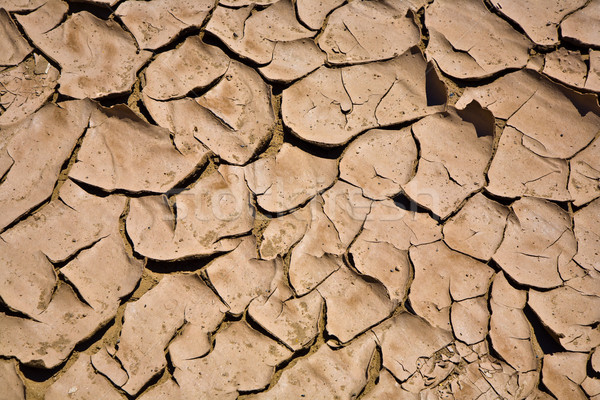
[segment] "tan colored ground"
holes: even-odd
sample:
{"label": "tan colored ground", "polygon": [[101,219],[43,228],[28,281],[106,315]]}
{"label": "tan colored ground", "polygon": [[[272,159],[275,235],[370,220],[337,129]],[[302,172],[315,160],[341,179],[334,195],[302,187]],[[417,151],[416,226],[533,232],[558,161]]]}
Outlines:
{"label": "tan colored ground", "polygon": [[0,0],[0,400],[324,399],[600,400],[600,39],[600,0],[553,0],[530,2],[511,0],[221,0]]}

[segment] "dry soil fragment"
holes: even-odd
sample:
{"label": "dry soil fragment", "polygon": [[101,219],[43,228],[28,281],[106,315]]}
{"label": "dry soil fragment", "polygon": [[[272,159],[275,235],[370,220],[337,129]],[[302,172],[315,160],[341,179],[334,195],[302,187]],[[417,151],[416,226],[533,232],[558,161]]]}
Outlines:
{"label": "dry soil fragment", "polygon": [[489,314],[487,300],[483,297],[475,297],[477,298],[468,299],[458,302],[453,303],[451,307],[451,324],[456,338],[468,344],[472,344],[480,342],[486,338],[488,332]]}
{"label": "dry soil fragment", "polygon": [[94,399],[111,400],[122,400],[126,398],[116,390],[108,379],[96,372],[93,367],[90,360],[90,356],[86,354],[81,354],[75,363],[51,385],[45,394],[45,399],[50,400],[61,400],[65,399],[82,400]]}
{"label": "dry soil fragment", "polygon": [[87,12],[83,11],[74,14],[62,24],[46,32],[36,32],[35,25],[23,24],[25,30],[29,33],[32,40],[41,50],[61,66],[61,72],[59,93],[76,98],[95,98],[126,93],[130,90],[136,79],[137,70],[152,56],[150,52],[137,50],[134,40],[116,22],[102,20]]}
{"label": "dry soil fragment", "polygon": [[215,2],[211,0],[157,0],[147,1],[127,0],[119,6],[115,13],[132,33],[141,48],[146,49],[156,49],[170,43],[183,29],[196,28],[201,26],[210,12],[215,6]]}
{"label": "dry soil fragment", "polygon": [[543,383],[550,391],[554,395],[559,399],[585,400],[589,399],[579,385],[583,382],[586,377],[586,369],[587,355],[580,353],[570,353],[564,352],[545,355],[544,360],[542,374]]}
{"label": "dry soil fragment", "polygon": [[276,42],[275,45],[271,62],[266,66],[259,68],[260,73],[269,80],[286,83],[296,80],[308,74],[323,65],[325,61],[325,55],[319,48],[312,39],[299,39],[294,41],[282,42]]}
{"label": "dry soil fragment", "polygon": [[59,0],[46,0],[43,5],[32,12],[24,15],[17,14],[16,17],[18,21],[24,29],[27,35],[32,39],[39,38],[60,24],[64,19],[69,7],[66,2]]}
{"label": "dry soil fragment", "polygon": [[559,42],[557,29],[564,17],[582,7],[586,4],[587,0],[551,0],[543,3],[526,3],[516,0],[492,0],[492,5],[499,12],[512,20],[521,26],[525,32],[537,45],[544,46],[551,46]]}
{"label": "dry soil fragment", "polygon": [[417,44],[420,39],[420,32],[405,7],[396,8],[393,4],[384,2],[374,2],[360,0],[348,4],[332,12],[318,41],[319,46],[326,52],[328,61],[333,64],[348,64],[389,59],[401,54]]}
{"label": "dry soil fragment", "polygon": [[469,199],[457,214],[448,220],[443,226],[444,240],[448,246],[456,250],[467,254],[478,259],[489,260],[493,255],[499,246],[502,240],[509,211],[507,208],[496,202],[491,200],[482,194],[478,193]]}
{"label": "dry soil fragment", "polygon": [[481,0],[444,0],[437,1],[427,8],[425,18],[430,37],[427,48],[427,55],[435,60],[442,71],[454,77],[463,79],[487,77],[506,69],[521,68],[525,66],[528,60],[528,50],[533,44],[519,33],[514,30],[508,23],[489,11]]}
{"label": "dry soil fragment", "polygon": [[322,67],[283,91],[282,102],[282,113],[284,124],[291,129],[294,134],[307,141],[327,146],[344,144],[361,132],[371,128],[392,125],[408,121],[441,110],[444,106],[429,106],[426,94],[426,72],[427,64],[420,52],[413,49],[396,58],[388,61],[345,67],[337,69]]}
{"label": "dry soil fragment", "polygon": [[562,159],[543,157],[528,149],[524,144],[526,136],[514,128],[507,126],[502,133],[498,147],[488,171],[489,184],[486,188],[489,192],[498,196],[511,198],[525,196],[539,197],[559,201],[567,201],[572,197],[567,189],[567,182],[569,178],[569,169],[567,161]]}
{"label": "dry soil fragment", "polygon": [[491,306],[490,337],[493,348],[504,360],[519,372],[534,371],[538,366],[538,360],[532,342],[532,329],[523,311],[526,303],[527,293],[513,288],[508,282],[502,273],[499,273],[494,280],[490,302]]}
{"label": "dry soil fragment", "polygon": [[410,258],[414,265],[415,271],[415,278],[411,285],[409,298],[412,306],[416,313],[427,320],[432,325],[440,328],[450,330],[450,307],[453,301],[460,301],[486,295],[493,271],[490,267],[463,254],[450,250],[443,242],[439,241],[434,243],[417,246],[410,249]]}
{"label": "dry soil fragment", "polygon": [[[327,332],[339,339],[342,343],[346,343],[362,332],[389,316],[397,304],[389,299],[386,289],[382,284],[365,280],[358,274],[346,267],[341,267],[316,288],[325,300],[327,320],[326,327]],[[354,311],[348,313],[349,308]]]}
{"label": "dry soil fragment", "polygon": [[5,227],[24,214],[50,197],[63,164],[71,155],[78,140],[84,132],[87,125],[90,111],[90,102],[63,102],[59,106],[52,104],[47,105],[28,118],[15,125],[3,129],[3,133],[8,139],[0,149],[0,154],[5,153],[14,163],[4,171],[4,180],[0,185],[0,204],[3,204],[3,211],[0,216],[0,229]]}
{"label": "dry soil fragment", "polygon": [[239,392],[257,391],[265,388],[269,383],[275,371],[275,366],[287,359],[291,356],[291,352],[273,340],[252,329],[244,321],[237,321],[230,324],[218,332],[214,338],[215,343],[214,348],[206,357],[183,360],[174,363],[175,367],[174,378],[156,386],[144,394],[140,399],[147,400],[156,400],[169,398],[190,400],[200,398],[234,400],[238,398]]}
{"label": "dry soil fragment", "polygon": [[264,260],[259,260],[256,248],[256,239],[252,236],[248,236],[231,252],[216,259],[205,269],[211,283],[219,295],[228,306],[230,312],[236,315],[241,315],[252,300],[262,295],[269,295],[276,287],[275,277],[282,268],[280,259],[268,261]]}
{"label": "dry soil fragment", "polygon": [[[194,274],[166,275],[158,285],[142,296],[139,300],[129,303],[126,308],[118,348],[111,363],[93,364],[106,376],[128,393],[134,395],[154,376],[158,374],[166,365],[165,350],[176,333],[180,328],[197,325],[203,328],[196,332],[196,340],[200,339],[216,329],[224,314],[225,307],[214,293],[204,283],[200,277]],[[200,354],[190,354],[190,357],[198,357],[210,351],[210,343],[204,338],[204,351]],[[122,385],[122,369],[127,373],[128,380]]]}
{"label": "dry soil fragment", "polygon": [[422,365],[422,358],[428,359],[452,341],[452,336],[450,332],[433,327],[420,318],[408,313],[401,313],[386,321],[373,330],[382,349],[383,364],[399,381],[404,381],[411,377]]}
{"label": "dry soil fragment", "polygon": [[133,243],[134,250],[138,253],[153,259],[168,260],[213,254],[219,252],[232,250],[240,243],[240,239],[236,237],[252,230],[254,210],[250,202],[250,193],[246,185],[242,168],[222,164],[219,169],[200,179],[191,189],[183,191],[172,198],[173,207],[165,196],[151,196],[131,199],[130,210],[126,224],[127,232]]}
{"label": "dry soil fragment", "polygon": [[[155,101],[144,94],[144,103],[157,123],[175,133],[176,140],[180,136],[191,142],[194,137],[205,145],[227,162],[238,165],[246,164],[271,137],[275,123],[275,119],[270,100],[270,88],[254,69],[235,61],[231,61],[225,75],[206,93],[194,98],[185,98],[166,101]],[[177,93],[182,96],[197,88],[197,82],[208,82],[208,79],[199,80],[192,68],[189,81],[184,85],[177,83],[175,89],[161,88],[160,94]],[[204,46],[205,57],[218,64],[218,70],[210,72],[209,77],[216,76],[222,65],[221,51],[213,47]],[[186,53],[184,64],[194,65],[198,61]]]}
{"label": "dry soil fragment", "polygon": [[0,8],[0,32],[3,32],[0,36],[0,66],[11,66],[19,64],[32,50],[31,46],[28,43],[21,35],[14,22],[7,11],[3,8]]}
{"label": "dry soil fragment", "polygon": [[543,288],[553,288],[563,283],[559,273],[559,269],[570,262],[577,251],[577,244],[572,229],[571,217],[557,205],[541,199],[533,198],[523,198],[512,204],[513,212],[509,217],[503,241],[493,258],[505,272],[520,284]]}
{"label": "dry soil fragment", "polygon": [[34,57],[26,60],[18,65],[17,67],[0,71],[0,106],[4,109],[0,117],[0,125],[6,125],[16,123],[22,120],[37,111],[48,99],[53,94],[59,75],[58,70],[48,63],[42,56],[34,55]]}
{"label": "dry soil fragment", "polygon": [[270,220],[270,221],[263,233],[263,238],[260,248],[260,255],[262,259],[272,260],[278,255],[283,256],[289,251],[291,247],[301,240],[311,223],[313,206],[313,201],[309,204],[289,214]]}
{"label": "dry soil fragment", "polygon": [[316,31],[322,27],[327,15],[333,10],[343,4],[345,0],[297,0],[296,5],[298,19],[311,29]]}
{"label": "dry soil fragment", "polygon": [[419,395],[405,391],[388,370],[384,368],[381,371],[378,377],[378,381],[372,390],[361,398],[365,400],[419,400]]}
{"label": "dry soil fragment", "polygon": [[587,67],[581,56],[580,51],[572,51],[565,48],[560,48],[553,52],[546,54],[543,72],[547,75],[570,86],[574,86],[578,88],[584,88],[585,86],[587,74]]}
{"label": "dry soil fragment", "polygon": [[268,64],[272,59],[275,46],[277,42],[284,42],[313,37],[316,32],[307,29],[296,20],[294,5],[291,0],[279,0],[279,1],[262,9],[254,9],[254,5],[235,9],[218,6],[215,10],[209,22],[206,27],[206,31],[215,35],[229,48],[237,54],[258,64]]}
{"label": "dry soil fragment", "polygon": [[0,395],[0,400],[25,400],[25,387],[17,372],[17,363],[13,360],[0,360],[0,385],[3,389]]}
{"label": "dry soil fragment", "polygon": [[174,147],[168,130],[148,124],[123,104],[109,108],[99,107],[92,112],[84,141],[77,155],[77,160],[69,174],[70,178],[95,186],[107,191],[122,190],[133,192],[152,192],[159,193],[166,192],[189,175],[194,172],[199,161],[191,155],[186,157]]}
{"label": "dry soil fragment", "polygon": [[4,0],[2,6],[5,9],[9,12],[22,11],[29,11],[38,8],[49,0]]}
{"label": "dry soil fragment", "polygon": [[317,157],[285,142],[277,154],[271,157],[259,159],[245,168],[248,186],[257,196],[257,201],[260,207],[270,212],[277,213],[293,209],[301,205],[332,184],[338,173],[337,160]]}
{"label": "dry soil fragment", "polygon": [[401,192],[402,188],[412,177],[417,160],[417,148],[409,127],[398,130],[371,130],[362,135],[351,143],[347,148],[340,162],[340,178],[362,189],[364,196],[376,200],[383,200],[393,197]]}
{"label": "dry soil fragment", "polygon": [[541,320],[558,338],[563,347],[569,351],[589,351],[600,344],[600,332],[596,327],[600,319],[600,297],[585,295],[569,287],[564,286],[545,292],[530,290],[528,303]]}
{"label": "dry soil fragment", "polygon": [[597,138],[587,147],[577,154],[569,161],[570,167],[570,171],[568,188],[573,200],[574,206],[581,206],[591,201],[600,196],[600,139]]}
{"label": "dry soil fragment", "polygon": [[596,200],[574,214],[574,232],[577,239],[577,253],[573,259],[584,268],[590,270],[595,270],[600,272],[600,200]]}
{"label": "dry soil fragment", "polygon": [[596,0],[590,0],[586,6],[567,16],[560,24],[561,32],[561,36],[565,39],[573,40],[580,45],[596,47],[600,46],[600,30],[593,28],[600,24],[600,1]]}
{"label": "dry soil fragment", "polygon": [[429,209],[443,219],[456,210],[461,202],[469,195],[485,185],[485,170],[491,157],[493,137],[489,136],[480,136],[476,130],[474,125],[461,119],[457,114],[452,112],[447,114],[438,114],[427,117],[412,126],[412,130],[420,144],[421,154],[416,175],[403,187],[406,194],[417,203]]}
{"label": "dry soil fragment", "polygon": [[300,399],[329,400],[334,398],[342,400],[348,400],[355,399],[365,386],[367,382],[367,369],[376,347],[375,342],[371,335],[365,335],[345,347],[335,350],[324,344],[314,353],[306,357],[299,359],[297,363],[284,371],[277,383],[268,391],[248,397],[252,400]]}

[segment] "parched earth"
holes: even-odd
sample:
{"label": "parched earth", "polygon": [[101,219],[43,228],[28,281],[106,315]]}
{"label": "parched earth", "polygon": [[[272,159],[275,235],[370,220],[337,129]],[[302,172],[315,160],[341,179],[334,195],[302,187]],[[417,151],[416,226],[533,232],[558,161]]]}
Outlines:
{"label": "parched earth", "polygon": [[311,399],[600,400],[600,87],[600,0],[387,0],[67,0],[0,0],[0,400],[94,400]]}

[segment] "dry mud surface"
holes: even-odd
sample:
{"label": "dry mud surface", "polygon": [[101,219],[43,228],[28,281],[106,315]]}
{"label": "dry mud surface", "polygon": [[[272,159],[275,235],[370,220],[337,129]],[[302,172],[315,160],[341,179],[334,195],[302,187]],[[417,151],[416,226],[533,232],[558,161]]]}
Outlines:
{"label": "dry mud surface", "polygon": [[0,400],[167,400],[228,399],[267,400],[600,399],[600,45],[600,0],[388,0],[0,0]]}

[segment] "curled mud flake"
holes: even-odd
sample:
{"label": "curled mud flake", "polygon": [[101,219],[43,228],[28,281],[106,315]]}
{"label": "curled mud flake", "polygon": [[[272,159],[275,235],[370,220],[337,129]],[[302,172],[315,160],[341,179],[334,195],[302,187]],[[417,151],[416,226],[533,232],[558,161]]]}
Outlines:
{"label": "curled mud flake", "polygon": [[215,6],[215,2],[210,0],[158,0],[146,1],[128,0],[119,5],[115,13],[133,35],[141,48],[151,50],[157,49],[170,43],[185,29],[200,28]]}
{"label": "curled mud flake", "polygon": [[231,313],[235,315],[241,315],[252,301],[259,296],[270,295],[277,287],[277,276],[281,275],[282,267],[281,258],[269,261],[257,259],[256,242],[254,236],[248,236],[231,252],[216,259],[210,263],[206,269],[207,275],[211,283],[219,295],[228,306]]}
{"label": "curled mud flake", "polygon": [[480,192],[469,199],[457,214],[452,217],[443,226],[444,240],[451,248],[482,260],[489,260],[493,255],[501,243],[509,212],[507,208],[496,202],[489,199]]}
{"label": "curled mud flake", "polygon": [[577,239],[577,253],[574,257],[575,261],[584,268],[588,270],[595,270],[600,272],[600,200],[596,200],[575,213],[574,218],[574,232]]}
{"label": "curled mud flake", "polygon": [[440,241],[410,248],[410,257],[415,269],[415,276],[411,285],[409,297],[411,305],[417,314],[424,318],[435,327],[451,330],[450,321],[450,308],[453,301],[460,301],[484,295],[487,293],[490,280],[494,271],[488,266],[465,255],[450,250],[443,242]]}
{"label": "curled mud flake", "polygon": [[568,15],[586,5],[587,0],[551,0],[543,3],[524,3],[517,0],[491,0],[492,6],[500,13],[504,15],[518,24],[532,40],[535,43],[540,46],[551,46],[559,43],[559,39],[557,29],[562,20]]}
{"label": "curled mud flake", "polygon": [[317,157],[289,144],[285,143],[275,156],[260,159],[245,167],[246,179],[249,187],[257,196],[258,206],[272,213],[284,212],[298,207],[332,184],[338,173],[337,160]]}
{"label": "curled mud flake", "polygon": [[299,20],[311,29],[316,31],[320,29],[323,25],[327,16],[330,12],[344,3],[344,0],[296,0],[296,7]]}
{"label": "curled mud flake", "polygon": [[416,175],[403,187],[406,194],[417,203],[429,209],[441,218],[445,218],[457,209],[462,201],[471,194],[485,185],[485,170],[491,157],[493,137],[486,135],[480,135],[473,124],[462,119],[453,112],[445,114],[438,114],[427,117],[416,123],[411,127],[421,147],[421,155]]}
{"label": "curled mud flake", "polygon": [[317,291],[313,291],[304,296],[293,299],[291,289],[285,284],[268,295],[264,294],[252,301],[248,310],[248,315],[270,333],[284,343],[291,349],[295,351],[302,349],[312,343],[319,332],[319,321],[323,307],[323,299]]}
{"label": "curled mud flake", "polygon": [[579,45],[596,47],[600,47],[600,31],[597,29],[591,29],[591,27],[597,27],[600,23],[600,1],[596,0],[591,0],[582,8],[567,16],[560,24],[562,38],[571,41],[573,41]]}
{"label": "curled mud flake", "polygon": [[253,5],[235,9],[217,6],[209,22],[206,27],[206,31],[216,36],[230,49],[241,57],[252,61],[257,64],[264,65],[269,63],[273,58],[273,53],[277,42],[286,42],[313,37],[317,33],[306,28],[297,21],[294,6],[291,0],[281,0],[262,9],[254,9]]}
{"label": "curled mud flake", "polygon": [[283,256],[288,253],[291,248],[303,238],[312,221],[312,201],[309,204],[289,214],[279,217],[271,219],[264,232],[260,248],[260,255],[262,259],[271,260],[278,256]]}
{"label": "curled mud flake", "polygon": [[192,399],[197,398],[234,400],[239,397],[239,392],[253,392],[262,390],[267,387],[273,376],[276,366],[291,357],[292,352],[273,340],[249,327],[244,321],[236,321],[221,329],[214,337],[215,347],[207,356],[200,358],[192,358],[174,363],[175,369],[173,376],[176,384],[171,380],[156,386],[142,396],[142,400],[149,400],[169,398]]}
{"label": "curled mud flake", "polygon": [[588,74],[588,69],[579,51],[572,51],[564,48],[560,48],[553,52],[546,54],[545,61],[543,69],[543,73],[550,77],[555,79],[565,84],[579,88],[584,88],[586,83],[586,78]]}
{"label": "curled mud flake", "polygon": [[475,297],[477,298],[468,299],[458,302],[452,304],[450,313],[451,319],[451,323],[455,337],[460,340],[468,344],[474,344],[480,342],[485,339],[488,333],[488,327],[490,315],[488,309],[487,299],[484,297]]}
{"label": "curled mud flake", "polygon": [[[389,299],[386,288],[380,283],[369,281],[346,267],[342,266],[317,287],[318,292],[323,296],[326,304],[326,331],[344,343],[351,340],[358,335],[389,316],[397,304]],[[348,313],[348,309],[352,309],[353,313]]]}
{"label": "curled mud flake", "polygon": [[50,103],[29,117],[16,124],[3,128],[4,141],[0,143],[0,160],[5,162],[11,160],[10,167],[6,169],[3,181],[0,185],[0,202],[3,206],[3,211],[0,215],[0,230],[50,197],[63,165],[69,158],[88,123],[91,105],[88,101],[72,101],[61,103],[59,107]]}
{"label": "curled mud flake", "polygon": [[289,83],[307,75],[323,65],[326,57],[312,39],[298,39],[298,40],[283,42],[277,42],[275,45],[271,62],[267,65],[259,68],[259,71],[267,80],[284,83]]}
{"label": "curled mud flake", "polygon": [[559,399],[563,399],[584,400],[589,398],[579,385],[586,379],[586,369],[587,355],[580,353],[570,353],[564,352],[546,355],[544,359],[542,373],[542,381],[551,393]]}
{"label": "curled mud flake", "polygon": [[59,75],[58,70],[48,63],[46,59],[36,54],[33,58],[29,58],[14,68],[4,70],[0,72],[0,106],[4,109],[0,116],[0,126],[8,125],[18,123],[38,110],[53,94]]}
{"label": "curled mud flake", "polygon": [[545,200],[534,198],[523,198],[512,204],[513,212],[509,217],[503,241],[493,258],[507,274],[520,284],[541,288],[551,288],[561,285],[563,281],[559,274],[559,269],[570,263],[577,250],[577,244],[572,229],[571,217],[558,206]]}
{"label": "curled mud flake", "polygon": [[491,343],[495,351],[509,364],[519,372],[535,371],[538,366],[538,358],[532,342],[532,328],[523,311],[528,293],[513,288],[501,272],[494,279],[491,295],[490,305],[491,309],[490,334]]}
{"label": "curled mud flake", "polygon": [[426,74],[427,64],[420,52],[412,49],[402,55],[389,61],[344,67],[337,69],[322,67],[292,85],[283,91],[282,104],[283,123],[297,136],[304,140],[323,146],[332,146],[344,144],[359,133],[372,128],[397,124],[421,117],[442,110],[445,106],[430,106],[427,101],[426,90]]}
{"label": "curled mud flake", "polygon": [[143,90],[143,94],[155,100],[166,100],[184,97],[189,93],[194,93],[195,90],[201,91],[214,83],[226,73],[229,67],[230,61],[223,51],[216,47],[204,44],[199,36],[192,36],[184,41],[182,45],[173,50],[161,53],[150,64],[145,73],[146,83]]}
{"label": "curled mud flake", "polygon": [[368,334],[339,349],[333,350],[325,343],[314,353],[299,359],[297,363],[285,370],[275,385],[266,392],[249,396],[248,399],[255,400],[301,399],[303,398],[319,400],[332,399],[348,400],[355,399],[361,392],[367,384],[367,373],[370,361],[376,349],[376,344],[372,335]]}
{"label": "curled mud flake", "polygon": [[365,400],[418,400],[420,395],[411,393],[403,389],[390,372],[384,368],[380,373],[377,382],[371,391],[368,392],[361,398]]}
{"label": "curled mud flake", "polygon": [[168,130],[151,125],[143,120],[123,104],[108,108],[98,107],[92,111],[85,139],[77,155],[77,160],[69,174],[70,178],[102,189],[106,191],[123,190],[130,192],[148,192],[161,193],[169,190],[195,171],[199,160],[191,154],[187,156],[182,154],[174,147]]}
{"label": "curled mud flake", "polygon": [[[151,56],[150,52],[138,50],[132,37],[115,22],[102,20],[87,12],[83,11],[73,15],[63,23],[50,31],[31,35],[32,41],[46,54],[61,66],[61,72],[59,93],[76,98],[97,98],[113,95],[128,93],[136,80],[136,74],[138,70]],[[30,25],[29,31],[34,32],[34,28]],[[28,30],[27,24],[24,30]]]}
{"label": "curled mud flake", "polygon": [[[200,277],[194,274],[165,276],[158,284],[138,300],[127,305],[117,350],[111,359],[104,358],[104,362],[95,355],[93,361],[96,368],[116,384],[120,384],[122,389],[131,395],[135,395],[149,380],[161,372],[166,365],[165,351],[178,330],[183,327],[182,334],[170,344],[176,348],[186,348],[186,341],[194,340],[198,341],[194,349],[199,353],[190,352],[186,354],[179,351],[174,351],[174,359],[179,360],[180,354],[190,358],[203,356],[211,349],[207,335],[216,329],[224,315],[225,307],[214,293],[204,283]],[[123,371],[127,373],[128,380],[123,384]],[[188,329],[193,331],[194,335],[186,333]],[[196,325],[201,329],[193,329]]]}
{"label": "curled mud flake", "polygon": [[526,136],[515,128],[507,126],[502,133],[496,153],[491,163],[488,173],[489,184],[485,189],[497,196],[513,198],[524,196],[538,197],[558,201],[567,201],[571,200],[571,194],[567,188],[567,180],[578,179],[569,176],[569,169],[568,162],[562,159],[543,157],[535,153],[525,146]]}
{"label": "curled mud flake", "polygon": [[5,360],[3,358],[0,362],[0,384],[3,389],[2,395],[0,393],[0,398],[7,400],[25,400],[25,387],[22,380],[17,372],[17,362],[14,360]]}
{"label": "curled mud flake", "polygon": [[61,0],[47,0],[43,5],[32,12],[27,14],[17,14],[16,17],[19,23],[24,29],[26,34],[34,41],[38,40],[46,33],[58,26],[63,20],[68,10],[68,4]]}
{"label": "curled mud flake", "polygon": [[417,148],[409,127],[398,130],[371,130],[360,136],[348,146],[340,162],[340,178],[352,184],[361,188],[365,196],[374,200],[383,200],[393,197],[401,192],[402,186],[412,178],[414,167],[417,162]]}
{"label": "curled mud flake", "polygon": [[511,27],[507,22],[490,12],[480,0],[444,0],[436,2],[427,8],[425,16],[425,22],[430,34],[430,39],[427,46],[427,57],[434,59],[442,71],[456,78],[465,79],[470,79],[487,77],[504,70],[524,67],[528,60],[528,49],[534,46],[530,41]]}
{"label": "curled mud flake", "polygon": [[[193,142],[200,142],[226,161],[236,165],[245,165],[271,139],[275,124],[275,118],[271,102],[271,90],[256,71],[245,65],[235,61],[231,61],[225,75],[207,92],[198,97],[177,99],[168,101],[156,101],[144,94],[143,100],[151,115],[159,125],[167,128],[175,134],[175,143],[182,142],[178,147],[194,147]],[[195,86],[189,85],[185,88],[193,93]]]}
{"label": "curled mud flake", "polygon": [[404,7],[397,8],[390,4],[383,2],[373,2],[360,0],[343,6],[331,13],[322,33],[318,40],[319,47],[327,53],[327,60],[333,64],[348,64],[375,61],[393,58],[403,53],[418,43],[420,39],[419,29]]}
{"label": "curled mud flake", "polygon": [[587,352],[600,344],[600,332],[596,327],[600,319],[600,297],[585,295],[566,285],[549,291],[543,292],[535,290],[529,290],[528,304],[539,317],[542,322],[558,339],[563,347],[569,351],[579,351]]}
{"label": "curled mud flake", "polygon": [[80,354],[78,359],[47,390],[44,398],[48,400],[60,400],[64,399],[85,400],[93,398],[107,400],[123,400],[125,397],[112,385],[108,379],[94,370],[89,355],[85,354]]}
{"label": "curled mud flake", "polygon": [[[401,313],[391,318],[373,329],[382,350],[383,364],[398,380],[404,381],[411,377],[423,364],[422,359],[429,359],[437,352],[447,346],[453,340],[451,332],[431,326],[423,319],[408,313]],[[404,338],[412,338],[405,341]]]}
{"label": "curled mud flake", "polygon": [[0,32],[3,32],[0,36],[0,66],[13,66],[20,63],[31,53],[32,49],[26,39],[22,37],[10,15],[3,7],[0,11]]}
{"label": "curled mud flake", "polygon": [[150,258],[160,260],[172,260],[197,256],[206,256],[219,252],[232,251],[240,242],[239,236],[252,231],[254,218],[254,209],[250,202],[250,193],[246,185],[242,168],[222,164],[218,170],[201,178],[192,188],[174,195],[173,210],[164,196],[150,196],[131,199],[129,214],[126,221],[127,232],[133,243],[133,247],[136,252]]}
{"label": "curled mud flake", "polygon": [[589,55],[589,70],[587,78],[585,84],[585,88],[596,92],[600,92],[600,51],[596,50],[590,50]]}

